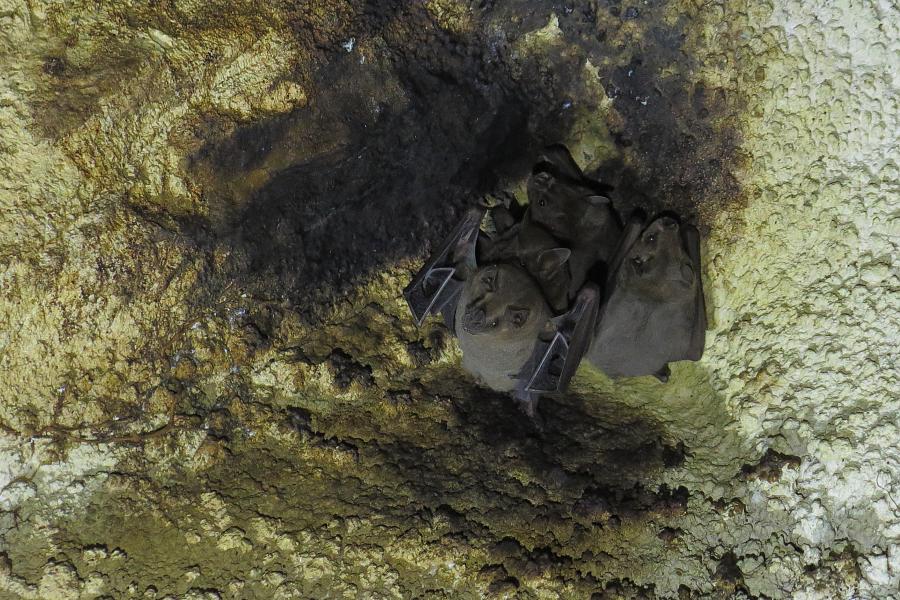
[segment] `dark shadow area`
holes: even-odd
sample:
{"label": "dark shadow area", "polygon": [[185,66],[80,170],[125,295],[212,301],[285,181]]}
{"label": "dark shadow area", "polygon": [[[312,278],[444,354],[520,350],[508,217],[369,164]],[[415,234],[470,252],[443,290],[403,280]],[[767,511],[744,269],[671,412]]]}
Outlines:
{"label": "dark shadow area", "polygon": [[449,401],[458,420],[435,446],[424,446],[404,441],[386,439],[360,447],[361,459],[389,472],[389,480],[405,481],[404,487],[416,500],[408,509],[441,516],[449,525],[448,537],[460,537],[469,547],[488,542],[491,563],[483,567],[493,589],[512,591],[521,577],[560,577],[589,593],[603,591],[603,586],[590,572],[602,568],[604,556],[584,555],[578,540],[613,535],[626,523],[675,520],[686,511],[689,493],[686,487],[647,486],[649,474],[681,465],[686,451],[684,445],[670,446],[664,442],[665,433],[656,422],[633,411],[625,414],[611,405],[601,409],[603,420],[584,409],[586,399],[575,396],[541,402],[543,425],[539,428],[515,406],[510,397],[469,385],[461,397],[441,398],[438,387],[422,390],[435,401]]}
{"label": "dark shadow area", "polygon": [[[381,14],[355,34],[377,38],[375,57],[334,49],[325,50],[308,86],[315,91],[308,105],[288,115],[237,127],[224,126],[213,117],[197,135],[208,141],[192,159],[190,168],[203,180],[214,210],[208,223],[183,224],[190,235],[213,245],[225,244],[231,257],[223,274],[260,299],[286,300],[309,321],[330,301],[358,285],[360,278],[404,257],[423,255],[453,227],[462,211],[509,180],[526,176],[539,148],[564,137],[571,124],[571,114],[558,109],[570,89],[578,86],[579,60],[556,51],[553,77],[541,77],[543,62],[520,56],[510,65],[508,43],[489,40],[486,32],[461,38],[441,29],[421,5],[393,3],[394,14]],[[258,189],[252,186],[254,177],[265,181]]]}
{"label": "dark shadow area", "polygon": [[[564,139],[573,123],[572,103],[586,96],[584,61],[591,58],[619,116],[605,125],[622,153],[589,174],[615,186],[612,196],[621,215],[640,205],[651,214],[671,209],[693,222],[735,199],[737,190],[726,166],[734,157],[736,134],[716,120],[726,111],[725,92],[694,87],[685,76],[693,64],[682,48],[686,20],[670,27],[661,20],[663,9],[655,4],[628,18],[591,3],[592,9],[569,9],[552,2],[481,3],[470,13],[476,18],[474,30],[464,35],[447,31],[417,2],[360,3],[353,19],[326,39],[310,38],[310,24],[298,19],[297,39],[316,48],[316,66],[303,85],[311,91],[308,105],[291,113],[243,125],[226,124],[215,114],[196,134],[206,141],[189,166],[204,184],[213,211],[208,222],[183,223],[186,232],[212,246],[225,247],[230,257],[219,280],[235,282],[259,299],[285,301],[310,322],[369,274],[406,257],[426,255],[477,198],[526,177],[541,146]],[[524,35],[548,24],[552,13],[558,16],[564,39],[523,53]],[[604,37],[603,31],[620,28],[626,19],[643,23],[636,32]],[[345,51],[340,38],[359,40],[355,51]]]}
{"label": "dark shadow area", "polygon": [[[609,124],[609,132],[620,152],[619,156],[607,161],[594,173],[617,188],[614,197],[622,214],[628,214],[634,207],[642,207],[650,214],[667,210],[674,211],[706,233],[712,216],[741,200],[739,185],[732,172],[738,161],[739,132],[734,118],[740,111],[740,98],[722,88],[709,88],[695,80],[701,66],[685,46],[689,27],[697,21],[684,14],[672,25],[664,17],[668,2],[657,0],[631,5],[615,0],[598,0],[560,13],[560,26],[568,42],[577,45],[599,68],[600,78],[620,120]],[[636,33],[623,33],[626,21],[637,26]]]}

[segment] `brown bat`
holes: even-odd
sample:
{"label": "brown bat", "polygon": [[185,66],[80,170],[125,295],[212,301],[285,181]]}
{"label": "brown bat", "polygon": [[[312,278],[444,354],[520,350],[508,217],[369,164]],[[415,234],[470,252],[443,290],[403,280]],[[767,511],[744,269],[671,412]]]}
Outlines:
{"label": "brown bat", "polygon": [[706,327],[705,308],[701,279],[699,233],[695,227],[681,224],[670,216],[661,216],[645,227],[642,217],[634,217],[628,225],[612,262],[605,298],[590,348],[585,356],[589,362],[612,377],[653,375],[665,382],[669,375],[668,362],[682,360],[698,360],[703,354]]}
{"label": "brown bat", "polygon": [[573,252],[570,261],[573,289],[568,290],[570,297],[575,295],[591,269],[599,262],[604,264],[608,262],[621,236],[621,225],[609,199],[605,194],[612,188],[586,177],[563,145],[554,145],[547,148],[540,156],[527,185],[529,204],[526,219],[544,228]]}
{"label": "brown bat", "polygon": [[442,314],[447,327],[458,337],[463,354],[463,365],[486,385],[498,391],[512,391],[531,415],[539,393],[563,392],[587,348],[599,301],[597,289],[582,290],[571,310],[555,317],[536,277],[522,263],[530,263],[532,271],[543,275],[548,282],[565,267],[569,254],[567,250],[553,247],[534,252],[524,251],[525,260],[507,259],[478,266],[479,226],[485,210],[470,210],[403,291],[418,325],[430,314]]}
{"label": "brown bat", "polygon": [[522,268],[509,263],[498,263],[479,268],[467,279],[462,291],[456,313],[455,329],[463,355],[463,366],[487,386],[498,391],[514,391],[517,387],[517,378],[532,354],[539,335],[546,331],[552,312],[534,278]]}
{"label": "brown bat", "polygon": [[573,295],[569,293],[572,288],[579,289],[585,280],[573,281],[569,263],[572,257],[572,251],[560,246],[559,242],[542,227],[530,221],[526,214],[525,219],[506,230],[503,235],[484,244],[478,254],[479,261],[484,263],[501,262],[510,262],[521,265],[537,282],[547,301],[555,314],[563,313],[568,307]]}

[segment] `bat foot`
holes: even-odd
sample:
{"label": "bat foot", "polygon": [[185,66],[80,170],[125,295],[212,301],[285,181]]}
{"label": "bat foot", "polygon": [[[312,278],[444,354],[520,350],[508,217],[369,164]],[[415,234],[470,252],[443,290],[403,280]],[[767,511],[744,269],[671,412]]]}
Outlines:
{"label": "bat foot", "polygon": [[532,392],[521,390],[514,393],[514,398],[519,409],[525,414],[538,430],[543,431],[544,427],[543,420],[538,411],[538,406],[540,398],[539,394]]}
{"label": "bat foot", "polygon": [[663,383],[667,383],[671,375],[671,371],[667,363],[663,367],[653,374],[653,376]]}
{"label": "bat foot", "polygon": [[445,308],[452,307],[455,313],[455,306],[462,288],[462,282],[459,277],[461,269],[473,261],[481,223],[485,209],[469,209],[461,221],[404,290],[403,294],[417,325],[421,325],[428,315],[442,313]]}

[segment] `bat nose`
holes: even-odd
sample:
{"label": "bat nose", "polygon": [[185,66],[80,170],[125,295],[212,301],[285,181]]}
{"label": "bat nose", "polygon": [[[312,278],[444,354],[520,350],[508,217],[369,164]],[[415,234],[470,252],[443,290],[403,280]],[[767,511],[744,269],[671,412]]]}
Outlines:
{"label": "bat nose", "polygon": [[534,184],[540,189],[546,190],[550,188],[553,181],[553,177],[550,173],[546,172],[538,172],[533,177]]}
{"label": "bat nose", "polygon": [[645,272],[645,260],[641,257],[637,256],[637,257],[632,258],[632,262],[633,268],[636,274],[641,275]]}
{"label": "bat nose", "polygon": [[463,326],[466,331],[473,333],[484,329],[486,317],[486,313],[483,309],[474,307],[466,310],[463,321]]}

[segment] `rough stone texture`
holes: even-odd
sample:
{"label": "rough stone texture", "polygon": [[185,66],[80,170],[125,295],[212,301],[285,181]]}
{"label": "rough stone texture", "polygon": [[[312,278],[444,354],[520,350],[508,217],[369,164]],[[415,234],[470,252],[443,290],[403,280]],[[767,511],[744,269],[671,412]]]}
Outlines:
{"label": "rough stone texture", "polygon": [[[891,2],[717,2],[383,1],[98,3],[0,0],[0,598],[900,598],[900,376],[898,80],[900,13]],[[431,245],[478,194],[520,188],[535,148],[550,141],[566,141],[583,164],[617,186],[617,205],[677,209],[702,225],[711,329],[703,362],[675,365],[667,386],[648,379],[612,382],[585,367],[570,396],[543,403],[540,430],[502,397],[477,388],[461,370],[456,346],[437,322],[416,331],[398,294]]]}

